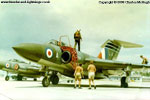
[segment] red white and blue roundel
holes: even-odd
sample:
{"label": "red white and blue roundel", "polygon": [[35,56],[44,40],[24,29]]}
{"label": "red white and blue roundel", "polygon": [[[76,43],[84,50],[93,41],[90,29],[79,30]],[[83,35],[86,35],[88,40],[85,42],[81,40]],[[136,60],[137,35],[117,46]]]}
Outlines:
{"label": "red white and blue roundel", "polygon": [[10,66],[10,64],[8,63],[6,63],[6,68],[9,68]]}
{"label": "red white and blue roundel", "polygon": [[48,58],[52,58],[53,54],[53,51],[49,48],[47,48],[46,51],[46,55]]}
{"label": "red white and blue roundel", "polygon": [[19,65],[17,64],[15,64],[14,67],[15,70],[18,70],[19,69]]}

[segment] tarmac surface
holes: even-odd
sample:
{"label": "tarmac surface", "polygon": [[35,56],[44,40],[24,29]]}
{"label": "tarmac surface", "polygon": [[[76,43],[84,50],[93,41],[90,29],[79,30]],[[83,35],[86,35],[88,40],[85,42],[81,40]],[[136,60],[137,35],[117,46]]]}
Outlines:
{"label": "tarmac surface", "polygon": [[8,81],[5,81],[4,78],[0,78],[0,100],[150,100],[150,82],[133,82],[129,83],[129,88],[122,88],[120,87],[120,83],[119,81],[101,80],[96,80],[95,82],[97,86],[96,91],[93,87],[90,91],[88,88],[88,80],[83,80],[82,83],[82,89],[77,89],[79,88],[74,89],[74,83],[67,83],[67,80],[65,79],[61,79],[59,84],[57,85],[51,85],[48,87],[42,87],[41,80],[36,81],[36,82],[31,80],[21,81],[16,81],[12,80]]}

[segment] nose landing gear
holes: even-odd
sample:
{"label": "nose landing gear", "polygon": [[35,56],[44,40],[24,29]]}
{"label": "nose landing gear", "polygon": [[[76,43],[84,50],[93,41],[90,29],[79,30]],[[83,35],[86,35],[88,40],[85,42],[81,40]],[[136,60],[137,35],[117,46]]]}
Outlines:
{"label": "nose landing gear", "polygon": [[53,85],[57,85],[59,82],[59,77],[57,76],[57,72],[52,72],[52,75],[48,75],[51,77],[47,77],[49,76],[47,75],[46,74],[42,81],[43,88],[44,87],[48,87],[50,84],[51,81]]}
{"label": "nose landing gear", "polygon": [[44,77],[42,81],[43,88],[44,87],[48,87],[50,84],[50,79],[49,81],[48,77]]}
{"label": "nose landing gear", "polygon": [[9,76],[8,75],[5,77],[5,81],[8,81],[9,80]]}

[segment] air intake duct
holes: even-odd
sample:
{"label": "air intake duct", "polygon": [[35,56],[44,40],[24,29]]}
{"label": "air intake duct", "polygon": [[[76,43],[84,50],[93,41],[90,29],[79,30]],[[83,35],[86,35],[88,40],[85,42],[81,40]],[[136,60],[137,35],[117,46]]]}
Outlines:
{"label": "air intake duct", "polygon": [[72,58],[72,56],[70,52],[68,51],[64,51],[61,56],[61,61],[66,64],[70,62]]}

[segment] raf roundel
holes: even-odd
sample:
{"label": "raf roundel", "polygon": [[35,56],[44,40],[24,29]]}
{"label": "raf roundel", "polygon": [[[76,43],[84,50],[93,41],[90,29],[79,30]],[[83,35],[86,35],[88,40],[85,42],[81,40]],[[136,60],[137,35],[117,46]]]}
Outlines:
{"label": "raf roundel", "polygon": [[9,63],[6,63],[6,68],[9,68],[10,67]]}
{"label": "raf roundel", "polygon": [[14,67],[15,70],[18,70],[19,69],[19,65],[17,64],[15,64]]}
{"label": "raf roundel", "polygon": [[53,51],[50,49],[46,49],[46,55],[49,59],[50,58],[53,56]]}

